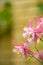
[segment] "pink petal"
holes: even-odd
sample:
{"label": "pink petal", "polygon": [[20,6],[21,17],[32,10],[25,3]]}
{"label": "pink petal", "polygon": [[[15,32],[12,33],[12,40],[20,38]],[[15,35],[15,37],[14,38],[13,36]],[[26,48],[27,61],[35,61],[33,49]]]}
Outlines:
{"label": "pink petal", "polygon": [[17,52],[17,49],[13,49],[13,52]]}
{"label": "pink petal", "polygon": [[24,48],[26,49],[24,49],[27,54],[33,55],[33,52],[31,50]]}
{"label": "pink petal", "polygon": [[20,46],[16,41],[12,41],[14,46]]}
{"label": "pink petal", "polygon": [[43,60],[43,50],[41,50],[40,53],[40,59]]}
{"label": "pink petal", "polygon": [[41,19],[37,17],[34,18],[37,23],[40,23],[41,21]]}
{"label": "pink petal", "polygon": [[23,49],[24,48],[27,47],[29,42],[27,40],[26,42],[22,44]]}
{"label": "pink petal", "polygon": [[43,22],[43,18],[40,18],[42,22]]}
{"label": "pink petal", "polygon": [[40,28],[36,28],[36,33],[41,33],[42,31],[42,29]]}
{"label": "pink petal", "polygon": [[33,53],[33,56],[38,59],[39,59],[39,53]]}
{"label": "pink petal", "polygon": [[28,27],[32,27],[32,23],[31,20],[29,20],[28,25]]}
{"label": "pink petal", "polygon": [[28,31],[28,27],[24,27],[24,32],[27,32]]}

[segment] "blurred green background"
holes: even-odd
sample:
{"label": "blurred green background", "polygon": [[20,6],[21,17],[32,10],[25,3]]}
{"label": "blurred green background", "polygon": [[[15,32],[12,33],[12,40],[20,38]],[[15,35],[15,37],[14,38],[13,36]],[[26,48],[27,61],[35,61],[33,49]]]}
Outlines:
{"label": "blurred green background", "polygon": [[[26,60],[26,57],[25,59],[21,57],[19,57],[12,51],[14,47],[12,43],[12,40],[16,40],[17,42],[21,44],[21,43],[25,42],[25,40],[22,35],[23,31],[23,29],[26,25],[27,26],[29,18],[30,19],[31,19],[33,24],[35,24],[34,19],[35,16],[42,17],[43,17],[43,0],[0,0],[0,65],[37,65],[35,64],[40,65],[41,65],[37,60],[33,58],[30,62],[29,64],[29,61]],[[34,49],[34,45],[31,45],[31,47],[28,47],[34,51],[37,51]],[[40,50],[43,49],[43,45],[41,43]]]}

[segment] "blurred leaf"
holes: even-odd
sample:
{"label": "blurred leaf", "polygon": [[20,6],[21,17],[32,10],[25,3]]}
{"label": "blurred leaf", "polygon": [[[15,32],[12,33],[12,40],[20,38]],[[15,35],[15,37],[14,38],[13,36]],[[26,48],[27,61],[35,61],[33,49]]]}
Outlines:
{"label": "blurred leaf", "polygon": [[43,12],[43,2],[39,2],[37,6],[41,12],[42,10]]}
{"label": "blurred leaf", "polygon": [[0,12],[0,34],[4,34],[10,31],[12,26],[12,19],[11,10],[9,6],[11,5],[9,3],[5,3],[4,6],[5,8],[1,11]]}

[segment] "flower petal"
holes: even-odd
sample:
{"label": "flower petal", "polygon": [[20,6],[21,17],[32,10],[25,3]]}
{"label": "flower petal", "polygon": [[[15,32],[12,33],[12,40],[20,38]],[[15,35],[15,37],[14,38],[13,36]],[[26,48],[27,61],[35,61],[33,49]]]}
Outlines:
{"label": "flower petal", "polygon": [[28,27],[24,27],[24,32],[27,32],[28,31]]}
{"label": "flower petal", "polygon": [[37,17],[34,18],[37,23],[40,23],[41,21],[41,19]]}
{"label": "flower petal", "polygon": [[29,20],[28,25],[28,27],[32,27],[32,23],[31,20]]}

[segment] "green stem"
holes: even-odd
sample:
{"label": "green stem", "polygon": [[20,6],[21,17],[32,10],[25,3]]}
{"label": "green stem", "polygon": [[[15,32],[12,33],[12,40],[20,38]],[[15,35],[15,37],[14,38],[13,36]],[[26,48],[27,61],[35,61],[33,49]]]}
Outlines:
{"label": "green stem", "polygon": [[35,48],[38,53],[39,53],[39,51],[36,46],[35,44]]}

